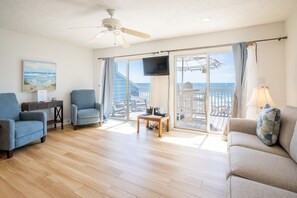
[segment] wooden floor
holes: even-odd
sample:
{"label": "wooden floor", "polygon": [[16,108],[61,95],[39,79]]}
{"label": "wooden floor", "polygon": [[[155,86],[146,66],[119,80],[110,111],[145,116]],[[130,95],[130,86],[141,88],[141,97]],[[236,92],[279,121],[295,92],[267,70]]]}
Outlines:
{"label": "wooden floor", "polygon": [[218,197],[223,197],[225,184],[226,152],[226,144],[217,136],[194,133],[187,133],[183,131],[176,131],[164,132],[163,137],[159,139],[157,131],[146,131],[145,124],[141,125],[139,136],[137,135],[135,123],[130,122],[110,121],[101,127],[95,126],[79,128],[74,132],[71,126],[66,126],[64,130],[49,130],[46,142],[42,144],[38,141],[30,145],[15,150],[13,159],[6,159],[4,152],[0,152],[0,197],[6,198],[25,197],[32,198],[61,197],[66,198],[85,197],[89,198],[94,197],[142,197],[155,198],[176,197],[180,198],[189,197],[203,197],[207,198]]}

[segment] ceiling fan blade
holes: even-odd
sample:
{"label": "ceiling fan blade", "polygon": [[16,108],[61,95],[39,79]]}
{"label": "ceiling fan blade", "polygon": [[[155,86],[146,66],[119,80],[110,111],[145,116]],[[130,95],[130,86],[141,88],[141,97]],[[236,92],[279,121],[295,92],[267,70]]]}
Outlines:
{"label": "ceiling fan blade", "polygon": [[125,33],[138,37],[142,38],[147,40],[151,38],[152,37],[148,34],[137,31],[123,27],[122,26],[121,30],[124,34]]}
{"label": "ceiling fan blade", "polygon": [[128,48],[130,46],[129,42],[125,39],[123,34],[120,32],[115,32],[115,36],[117,40],[123,48]]}
{"label": "ceiling fan blade", "polygon": [[66,29],[81,29],[94,28],[98,28],[96,29],[103,27],[101,26],[84,26],[80,27],[70,27]]}
{"label": "ceiling fan blade", "polygon": [[97,40],[98,39],[104,35],[107,31],[108,30],[103,30],[105,31],[102,31],[97,34],[91,38],[91,39],[86,42],[88,44],[90,44],[96,42]]}

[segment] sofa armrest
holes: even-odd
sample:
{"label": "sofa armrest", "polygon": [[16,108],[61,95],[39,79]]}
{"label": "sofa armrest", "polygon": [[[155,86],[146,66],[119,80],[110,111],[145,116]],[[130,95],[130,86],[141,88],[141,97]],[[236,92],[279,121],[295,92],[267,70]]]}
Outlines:
{"label": "sofa armrest", "polygon": [[20,119],[23,121],[35,121],[37,120],[43,122],[43,125],[44,135],[47,135],[47,117],[45,112],[20,112]]}
{"label": "sofa armrest", "polygon": [[73,125],[77,125],[77,106],[74,104],[72,104],[71,107],[71,121]]}
{"label": "sofa armrest", "polygon": [[15,147],[15,124],[14,120],[10,119],[5,119],[7,120],[0,120],[0,150],[4,150],[8,151],[14,149]]}
{"label": "sofa armrest", "polygon": [[228,133],[232,131],[234,131],[241,132],[249,134],[256,135],[257,121],[255,120],[240,118],[232,118],[229,120],[228,127]]}
{"label": "sofa armrest", "polygon": [[98,111],[99,109],[100,115],[100,120],[102,123],[103,119],[103,109],[101,104],[99,103],[95,103],[95,107]]}

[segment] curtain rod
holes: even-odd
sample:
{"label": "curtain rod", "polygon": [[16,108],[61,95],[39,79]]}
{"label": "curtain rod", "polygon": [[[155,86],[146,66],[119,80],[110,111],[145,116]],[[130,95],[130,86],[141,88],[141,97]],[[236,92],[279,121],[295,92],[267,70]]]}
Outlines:
{"label": "curtain rod", "polygon": [[[114,56],[114,58],[120,58],[133,56],[146,55],[152,54],[153,55],[163,53],[167,53],[179,51],[193,50],[202,49],[212,48],[219,47],[224,47],[229,46],[235,43],[230,43],[226,44],[216,45],[206,46],[190,48],[184,48],[172,50],[160,51],[154,52],[140,53],[136,54],[122,55],[118,56]],[[248,43],[254,43],[270,41],[275,40],[281,41],[282,40],[288,39],[287,35],[282,37],[278,37],[266,39],[255,40],[251,41],[245,41]],[[105,59],[101,57],[97,59],[99,60],[102,59]]]}

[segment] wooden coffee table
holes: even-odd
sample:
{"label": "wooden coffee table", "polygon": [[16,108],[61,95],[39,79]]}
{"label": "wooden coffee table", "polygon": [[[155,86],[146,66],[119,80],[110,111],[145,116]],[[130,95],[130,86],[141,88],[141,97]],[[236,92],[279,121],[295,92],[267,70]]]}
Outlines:
{"label": "wooden coffee table", "polygon": [[162,123],[165,121],[167,121],[166,125],[166,129],[168,133],[169,131],[170,125],[170,121],[169,116],[161,117],[163,116],[149,115],[141,115],[137,117],[137,133],[139,133],[139,127],[140,121],[141,119],[144,120],[148,121],[146,123],[146,128],[150,127],[149,126],[149,121],[151,121],[158,122],[159,126],[159,137],[162,137]]}

